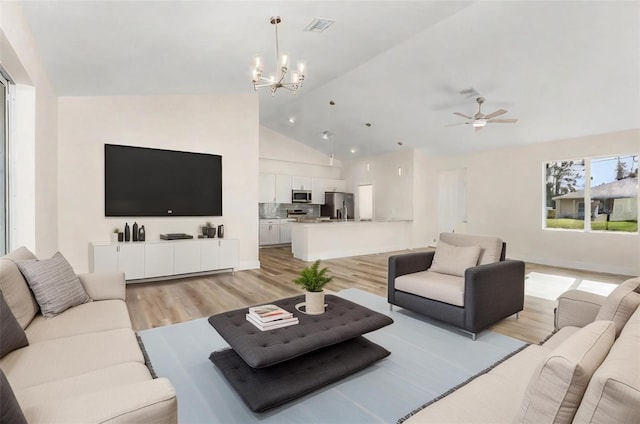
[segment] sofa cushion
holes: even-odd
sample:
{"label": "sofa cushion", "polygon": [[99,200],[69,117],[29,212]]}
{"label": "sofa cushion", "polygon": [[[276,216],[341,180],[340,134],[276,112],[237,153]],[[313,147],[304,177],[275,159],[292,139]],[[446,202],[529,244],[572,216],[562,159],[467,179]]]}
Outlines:
{"label": "sofa cushion", "polygon": [[464,306],[464,291],[465,285],[464,278],[451,275],[438,273],[427,270],[420,272],[403,275],[395,279],[395,289],[430,299],[462,307]]}
{"label": "sofa cushion", "polygon": [[17,265],[27,281],[36,298],[42,313],[46,318],[51,318],[71,307],[88,302],[90,299],[72,268],[59,251],[51,259],[39,260],[29,260],[17,261]]}
{"label": "sofa cushion", "polygon": [[551,352],[547,356],[536,369],[529,383],[520,407],[520,412],[516,419],[517,423],[571,423],[591,377],[607,355],[615,339],[615,324],[610,321],[596,321],[579,330]]}
{"label": "sofa cushion", "polygon": [[27,421],[8,381],[1,368],[0,371],[0,423],[23,424],[27,424]]}
{"label": "sofa cushion", "polygon": [[131,329],[131,324],[125,302],[118,300],[107,300],[103,301],[90,302],[69,309],[51,319],[46,319],[40,315],[36,316],[25,331],[30,342],[31,343],[89,333],[125,328]]}
{"label": "sofa cushion", "polygon": [[0,360],[0,366],[6,374],[16,392],[25,388],[61,379],[79,375],[111,366],[127,362],[134,362],[145,363],[134,332],[130,329],[118,329],[96,333],[91,333],[34,343],[17,351],[12,352]]}
{"label": "sofa cushion", "polygon": [[28,285],[15,262],[19,260],[37,259],[29,250],[24,247],[20,247],[0,259],[0,287],[7,303],[13,314],[24,330],[38,312],[39,308],[37,303],[30,290]]}
{"label": "sofa cushion", "polygon": [[463,277],[467,268],[476,267],[481,247],[477,246],[460,247],[449,244],[440,240],[437,245],[431,267],[429,269],[433,272],[435,272]]}
{"label": "sofa cushion", "polygon": [[636,277],[628,280],[622,283],[611,292],[604,302],[597,315],[595,320],[612,320],[616,325],[616,337],[619,335],[630,317],[640,304],[640,277]]}
{"label": "sofa cushion", "polygon": [[0,290],[0,358],[4,357],[8,353],[28,345],[26,334],[13,315],[4,298]]}
{"label": "sofa cushion", "polygon": [[470,235],[454,233],[440,233],[440,240],[455,246],[471,246],[478,245],[481,249],[477,264],[482,265],[493,263],[500,261],[502,250],[502,239],[495,237]]}
{"label": "sofa cushion", "polygon": [[579,423],[600,423],[637,424],[640,418],[640,310],[638,308],[631,317],[605,359],[592,377],[576,414],[574,422]]}

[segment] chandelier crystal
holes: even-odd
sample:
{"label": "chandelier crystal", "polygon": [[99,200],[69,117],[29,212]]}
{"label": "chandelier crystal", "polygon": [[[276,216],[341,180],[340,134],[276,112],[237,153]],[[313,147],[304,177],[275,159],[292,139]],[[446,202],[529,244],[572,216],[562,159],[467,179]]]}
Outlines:
{"label": "chandelier crystal", "polygon": [[291,77],[290,82],[286,82],[285,79],[289,70],[289,56],[285,53],[281,55],[279,51],[278,29],[278,25],[281,21],[280,16],[274,16],[270,18],[270,23],[275,26],[275,35],[276,69],[276,73],[270,75],[268,78],[263,76],[263,59],[257,55],[254,59],[252,74],[252,83],[256,92],[259,88],[269,87],[273,97],[278,88],[283,88],[295,92],[302,86],[305,77],[306,65],[304,61],[297,62],[297,71],[291,73]]}

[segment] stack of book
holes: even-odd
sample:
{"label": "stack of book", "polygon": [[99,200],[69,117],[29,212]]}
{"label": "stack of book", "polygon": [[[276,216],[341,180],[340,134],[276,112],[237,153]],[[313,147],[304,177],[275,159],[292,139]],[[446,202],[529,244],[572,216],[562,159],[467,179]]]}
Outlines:
{"label": "stack of book", "polygon": [[246,320],[251,323],[262,331],[266,331],[293,325],[298,324],[298,318],[293,316],[293,314],[275,305],[270,304],[254,307],[250,307],[249,311],[246,315]]}

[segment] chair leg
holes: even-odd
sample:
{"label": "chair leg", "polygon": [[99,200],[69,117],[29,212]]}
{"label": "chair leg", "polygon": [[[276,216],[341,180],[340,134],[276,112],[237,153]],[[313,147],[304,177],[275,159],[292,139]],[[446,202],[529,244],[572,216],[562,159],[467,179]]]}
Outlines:
{"label": "chair leg", "polygon": [[517,319],[519,319],[519,312],[516,312],[515,317]]}
{"label": "chair leg", "polygon": [[393,304],[390,303],[389,306],[389,311],[392,312],[393,310]]}
{"label": "chair leg", "polygon": [[475,341],[476,339],[476,333],[471,333],[471,337],[472,341]]}

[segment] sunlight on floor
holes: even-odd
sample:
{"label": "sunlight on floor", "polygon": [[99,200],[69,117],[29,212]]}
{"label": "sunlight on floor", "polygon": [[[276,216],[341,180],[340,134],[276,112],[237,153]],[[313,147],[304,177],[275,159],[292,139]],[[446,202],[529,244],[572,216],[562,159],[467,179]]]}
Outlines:
{"label": "sunlight on floor", "polygon": [[571,289],[577,289],[605,296],[611,293],[617,285],[615,284],[591,280],[583,280],[580,278],[541,273],[539,272],[529,272],[525,278],[525,295],[550,300],[555,300],[564,292]]}

